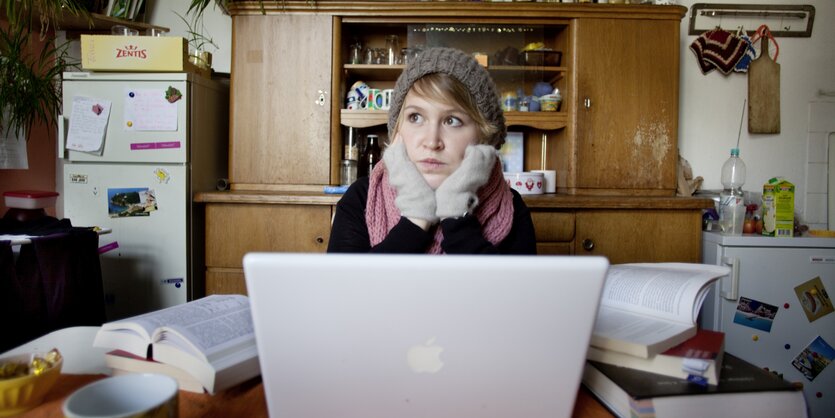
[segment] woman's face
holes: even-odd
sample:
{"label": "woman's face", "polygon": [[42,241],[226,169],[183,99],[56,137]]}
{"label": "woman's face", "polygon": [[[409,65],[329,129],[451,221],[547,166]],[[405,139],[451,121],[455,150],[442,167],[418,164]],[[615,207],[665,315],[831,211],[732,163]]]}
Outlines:
{"label": "woman's face", "polygon": [[408,155],[431,188],[435,189],[460,166],[467,146],[477,144],[479,130],[475,123],[462,108],[422,97],[410,91],[405,97],[399,129],[395,140],[403,140]]}

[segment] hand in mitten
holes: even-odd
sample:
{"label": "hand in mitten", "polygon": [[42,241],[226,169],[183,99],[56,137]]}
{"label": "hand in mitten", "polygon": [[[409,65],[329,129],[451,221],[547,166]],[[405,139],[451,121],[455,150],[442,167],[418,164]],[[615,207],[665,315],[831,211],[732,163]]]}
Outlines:
{"label": "hand in mitten", "polygon": [[471,212],[478,204],[477,190],[488,181],[494,168],[497,150],[491,145],[471,145],[466,148],[464,158],[459,168],[448,177],[443,182],[435,191],[435,197],[437,204],[437,216],[441,219],[452,217],[459,217]]}
{"label": "hand in mitten", "polygon": [[397,191],[395,203],[402,215],[410,219],[421,219],[427,221],[431,224],[437,222],[436,212],[435,192],[427,183],[414,164],[409,158],[402,140],[397,139],[383,154],[383,161],[387,169],[390,183]]}

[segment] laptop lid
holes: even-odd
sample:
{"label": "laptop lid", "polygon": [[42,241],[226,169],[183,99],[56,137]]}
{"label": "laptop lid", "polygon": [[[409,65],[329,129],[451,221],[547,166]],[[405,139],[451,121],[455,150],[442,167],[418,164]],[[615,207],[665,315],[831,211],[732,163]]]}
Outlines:
{"label": "laptop lid", "polygon": [[243,263],[270,417],[570,417],[574,405],[608,263],[603,257],[506,256],[440,256],[408,255],[255,253],[245,255]]}

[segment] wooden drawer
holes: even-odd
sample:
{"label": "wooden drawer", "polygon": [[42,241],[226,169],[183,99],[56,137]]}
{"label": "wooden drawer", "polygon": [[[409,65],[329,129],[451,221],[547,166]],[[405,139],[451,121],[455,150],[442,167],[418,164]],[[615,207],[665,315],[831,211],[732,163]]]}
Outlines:
{"label": "wooden drawer", "polygon": [[326,252],[330,231],[331,205],[233,204],[223,204],[206,204],[206,267],[241,268],[244,253],[257,251],[290,252]]}
{"label": "wooden drawer", "polygon": [[576,212],[576,235],[574,243],[574,255],[605,255],[612,264],[637,262],[700,262],[701,254],[701,210],[590,210]]}
{"label": "wooden drawer", "polygon": [[532,210],[531,216],[534,225],[537,243],[556,242],[569,242],[574,239],[575,229],[575,215],[573,211],[546,211]]}
{"label": "wooden drawer", "polygon": [[215,268],[208,268],[206,272],[206,295],[217,294],[240,294],[247,295],[243,269]]}

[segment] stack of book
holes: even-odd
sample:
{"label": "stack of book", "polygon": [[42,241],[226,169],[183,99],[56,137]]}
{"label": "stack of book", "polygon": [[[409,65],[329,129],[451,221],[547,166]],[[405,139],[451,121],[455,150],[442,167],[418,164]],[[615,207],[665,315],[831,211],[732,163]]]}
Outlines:
{"label": "stack of book", "polygon": [[695,336],[678,345],[660,353],[645,358],[615,351],[590,346],[587,355],[588,360],[662,375],[686,380],[702,386],[715,385],[719,383],[724,351],[724,333],[715,331],[703,330],[698,330]]}
{"label": "stack of book", "polygon": [[178,381],[180,390],[202,393],[206,391],[213,394],[261,374],[248,298],[241,295],[212,295],[192,302],[129,318],[104,324],[96,335],[93,346],[112,349],[105,356],[105,361],[115,375],[130,373],[156,373],[168,375]]}
{"label": "stack of book", "polygon": [[769,417],[806,416],[806,406],[802,391],[778,377],[724,351],[724,333],[697,329],[696,322],[699,311],[711,285],[730,270],[724,267],[698,264],[658,263],[616,265],[611,267],[607,276],[583,375],[583,383],[613,412],[623,417],[696,417],[733,415],[733,411],[743,411],[745,416]]}

